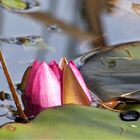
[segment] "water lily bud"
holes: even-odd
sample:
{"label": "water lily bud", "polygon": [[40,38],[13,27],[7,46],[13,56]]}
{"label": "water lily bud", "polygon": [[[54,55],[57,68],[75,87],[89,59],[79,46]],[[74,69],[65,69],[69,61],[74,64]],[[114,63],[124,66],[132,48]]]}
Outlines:
{"label": "water lily bud", "polygon": [[[37,60],[33,65],[31,71],[29,75],[28,83],[27,84],[28,86],[24,95],[23,96],[25,103],[25,114],[29,117],[35,115],[36,115],[43,110],[50,107],[57,106],[61,105],[61,91],[60,82],[55,74],[46,62],[44,62],[40,64],[39,63]],[[30,79],[31,78],[33,79]]]}
{"label": "water lily bud", "polygon": [[45,62],[41,63],[37,60],[35,61],[29,71],[27,81],[25,93],[23,95],[23,99],[25,107],[25,113],[28,117],[35,116],[43,110],[50,107],[59,106],[63,104],[79,104],[89,106],[91,103],[91,98],[90,93],[89,93],[85,83],[80,72],[75,64],[71,60],[68,65],[66,58],[62,58],[60,62],[59,67],[58,65],[54,60],[49,63],[49,65]]}

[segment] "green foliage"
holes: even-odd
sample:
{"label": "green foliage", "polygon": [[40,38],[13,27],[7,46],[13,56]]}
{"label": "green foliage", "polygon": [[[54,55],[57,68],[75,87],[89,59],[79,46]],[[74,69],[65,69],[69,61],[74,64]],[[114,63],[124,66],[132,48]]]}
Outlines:
{"label": "green foliage", "polygon": [[1,0],[1,3],[4,7],[17,9],[21,10],[26,9],[27,5],[26,3],[21,0]]}
{"label": "green foliage", "polygon": [[66,105],[66,106],[49,109],[39,114],[33,121],[28,124],[22,124],[12,123],[4,126],[0,131],[0,138],[4,140],[9,139],[13,140],[26,139],[39,139],[37,140],[46,139],[87,139],[95,139],[112,140],[110,139],[117,140],[138,140],[140,136],[139,129],[140,125],[140,121],[134,122],[124,122],[120,120],[119,115],[118,113],[96,108],[76,105]]}
{"label": "green foliage", "polygon": [[[124,94],[126,95],[127,94],[129,95],[123,97],[127,97],[135,99],[140,99],[140,93],[139,95],[140,85],[140,41],[136,41],[134,42],[130,42],[118,44],[114,46],[111,46],[113,49],[107,52],[99,53],[90,57],[90,59],[84,61],[86,62],[80,69],[80,71],[85,81],[87,86],[94,94],[95,90],[97,92],[95,93],[100,99],[104,100],[108,100],[115,97],[119,97]],[[88,54],[84,57],[87,58]],[[132,94],[128,94],[129,93],[133,93]]]}

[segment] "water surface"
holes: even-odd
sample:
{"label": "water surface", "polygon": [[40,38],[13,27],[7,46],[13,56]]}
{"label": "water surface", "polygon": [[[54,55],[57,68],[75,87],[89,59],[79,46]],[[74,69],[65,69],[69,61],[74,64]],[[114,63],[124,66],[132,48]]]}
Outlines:
{"label": "water surface", "polygon": [[[71,36],[64,32],[51,31],[40,23],[33,20],[29,18],[18,15],[14,13],[11,13],[1,8],[0,11],[0,36],[3,37],[24,36],[27,35],[39,35],[43,37],[45,41],[51,49],[41,50],[31,49],[18,45],[12,45],[5,43],[1,43],[0,46],[2,50],[6,60],[8,68],[14,82],[15,83],[19,83],[26,68],[36,59],[43,60],[48,62],[54,58],[59,63],[60,58],[64,56],[69,59],[73,59],[82,54],[86,52],[91,50],[93,47],[91,43],[86,43],[83,45],[81,44],[85,43],[76,38]],[[139,0],[121,0],[116,3],[117,8],[113,8],[115,11],[109,14],[107,13],[102,13],[101,17],[104,30],[107,40],[108,45],[130,41],[140,40],[140,16],[133,12],[131,8],[131,2],[135,2],[140,3]],[[89,21],[87,21],[83,18],[81,10],[83,6],[82,0],[76,0],[78,1],[72,0],[68,1],[64,0],[49,0],[40,0],[41,6],[38,11],[47,12],[51,13],[55,17],[71,25],[75,26],[84,30],[88,29],[87,27]],[[2,69],[0,69],[0,80],[1,78],[0,90],[4,90],[9,92],[9,88],[4,75]],[[0,118],[0,125],[4,123],[10,121],[5,118]],[[0,101],[0,104],[15,104],[11,101]],[[0,108],[0,115],[6,111]]]}

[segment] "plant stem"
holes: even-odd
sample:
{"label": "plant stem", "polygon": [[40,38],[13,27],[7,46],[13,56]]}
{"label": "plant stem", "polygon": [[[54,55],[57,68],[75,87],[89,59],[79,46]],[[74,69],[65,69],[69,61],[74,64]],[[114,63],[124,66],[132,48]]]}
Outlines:
{"label": "plant stem", "polygon": [[18,98],[18,96],[15,88],[10,75],[8,71],[8,69],[6,65],[6,63],[1,50],[0,51],[0,59],[3,70],[5,75],[10,88],[12,95],[13,98],[16,105],[18,114],[20,118],[24,120],[26,123],[28,120],[22,109],[20,102]]}

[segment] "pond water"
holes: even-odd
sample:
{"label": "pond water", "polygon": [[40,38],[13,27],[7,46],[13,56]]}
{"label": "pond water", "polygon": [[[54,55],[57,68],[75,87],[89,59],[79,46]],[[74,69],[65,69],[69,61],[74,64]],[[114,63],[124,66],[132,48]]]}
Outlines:
{"label": "pond water", "polygon": [[[86,39],[82,42],[79,38],[83,38],[83,36],[78,35],[78,37],[73,36],[73,34],[67,32],[63,29],[59,28],[56,23],[52,24],[48,27],[46,27],[41,23],[24,16],[13,13],[1,8],[0,11],[0,37],[11,37],[31,35],[41,35],[49,47],[46,50],[42,49],[33,49],[29,47],[24,47],[19,45],[15,45],[6,43],[1,43],[0,46],[4,56],[10,73],[15,84],[20,82],[23,74],[26,68],[36,59],[43,60],[48,62],[54,58],[59,63],[60,58],[64,56],[70,59],[74,59],[78,56],[82,54],[91,50],[94,46],[90,43],[85,43]],[[112,13],[102,13],[100,16],[102,23],[105,35],[106,35],[107,43],[109,45],[131,41],[140,40],[140,15],[139,17],[140,10],[134,11],[132,7],[132,3],[136,3],[140,4],[139,0],[116,0],[114,4],[113,2],[111,6],[115,6]],[[41,6],[36,10],[46,13],[50,13],[54,17],[68,24],[85,31],[88,29],[89,21],[84,19],[81,11],[85,8],[82,0],[72,0],[68,1],[64,0],[40,0]],[[9,88],[4,75],[2,69],[0,69],[0,80],[1,78],[0,90],[6,91],[10,93]],[[0,118],[0,125],[11,120],[4,118]],[[0,104],[12,104],[14,105],[13,101],[0,101]],[[6,113],[4,109],[0,108],[0,114]],[[55,26],[55,30],[51,29]]]}

